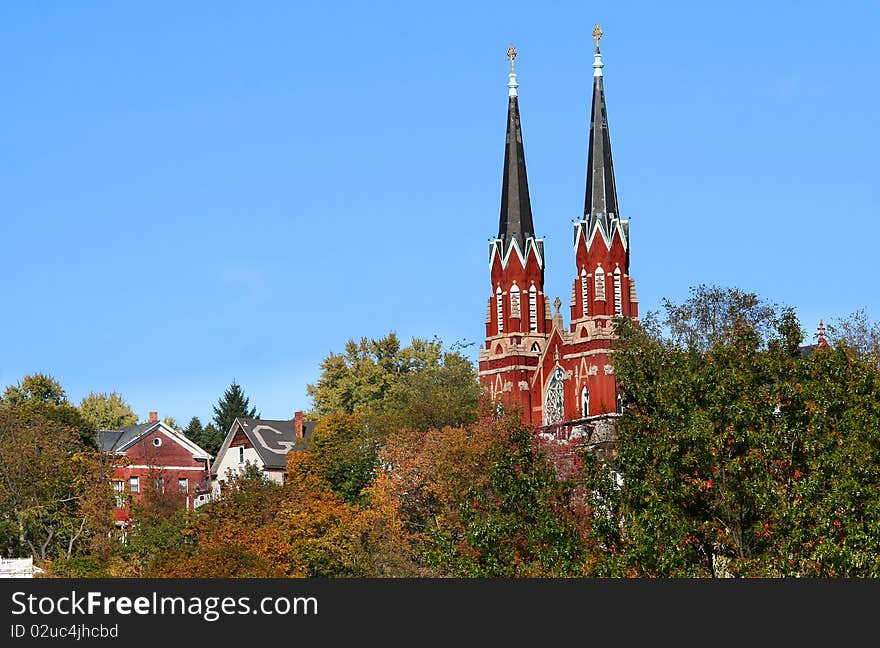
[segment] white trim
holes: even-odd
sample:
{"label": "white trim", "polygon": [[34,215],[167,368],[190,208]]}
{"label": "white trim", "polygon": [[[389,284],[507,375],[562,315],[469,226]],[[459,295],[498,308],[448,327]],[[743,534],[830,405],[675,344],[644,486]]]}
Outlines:
{"label": "white trim", "polygon": [[[613,235],[615,230],[619,230],[620,234],[620,239],[625,252],[628,247],[628,237],[622,226],[622,220],[615,218],[612,220],[610,233],[606,234],[604,227],[601,223],[601,219],[597,219],[593,227],[585,241],[587,252],[591,249],[597,232],[599,232],[607,250],[611,249],[614,237]],[[575,223],[575,234],[574,249],[577,249],[579,241],[583,234],[587,229],[589,222],[585,219],[581,219]]]}
{"label": "white trim", "polygon": [[212,456],[199,446],[185,437],[179,434],[172,428],[160,421],[158,421],[143,432],[129,441],[124,445],[117,448],[114,452],[123,453],[138,442],[148,435],[158,431],[188,451],[196,458],[211,460]]}
{"label": "white trim", "polygon": [[[525,247],[525,251],[521,251],[517,238],[512,238],[511,244],[501,258],[501,264],[502,268],[506,268],[511,255],[514,249],[524,269],[525,268],[530,250],[534,252],[535,256],[540,268],[544,268],[544,262],[539,250],[538,243],[543,243],[543,238],[530,237],[526,239]],[[501,239],[494,239],[490,244],[490,255],[489,264],[490,270],[494,260],[494,257],[499,255],[498,249],[501,247]]]}

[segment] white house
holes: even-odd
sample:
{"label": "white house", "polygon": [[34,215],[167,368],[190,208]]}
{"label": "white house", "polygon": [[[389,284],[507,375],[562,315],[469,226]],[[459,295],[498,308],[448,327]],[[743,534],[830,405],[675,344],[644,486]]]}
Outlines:
{"label": "white house", "polygon": [[316,422],[303,422],[302,412],[297,411],[293,420],[276,420],[241,418],[236,418],[229,430],[212,465],[212,481],[214,497],[219,496],[223,483],[228,480],[229,473],[238,473],[248,463],[254,464],[264,471],[269,479],[280,484],[284,483],[288,452],[305,450]]}

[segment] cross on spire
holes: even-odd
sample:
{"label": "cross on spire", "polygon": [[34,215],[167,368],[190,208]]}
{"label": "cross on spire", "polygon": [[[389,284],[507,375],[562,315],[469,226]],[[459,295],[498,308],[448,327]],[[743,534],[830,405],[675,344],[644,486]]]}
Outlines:
{"label": "cross on spire", "polygon": [[514,72],[514,62],[516,57],[518,53],[514,45],[511,43],[507,51],[507,56],[510,61],[510,66],[511,72]]}
{"label": "cross on spire", "polygon": [[603,34],[603,32],[599,24],[596,24],[592,32],[592,36],[595,41],[596,45],[596,53],[598,54],[600,51],[599,46],[599,42]]}

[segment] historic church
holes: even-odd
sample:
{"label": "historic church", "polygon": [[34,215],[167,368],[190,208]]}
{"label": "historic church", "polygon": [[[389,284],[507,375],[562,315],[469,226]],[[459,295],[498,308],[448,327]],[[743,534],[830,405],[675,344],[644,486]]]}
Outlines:
{"label": "historic church", "polygon": [[486,315],[486,341],[479,354],[479,379],[496,401],[521,405],[525,421],[558,438],[592,437],[594,443],[613,441],[613,420],[619,409],[611,347],[614,336],[612,320],[617,316],[638,317],[638,303],[634,281],[630,276],[629,222],[619,212],[603,83],[603,62],[598,43],[602,34],[598,24],[592,33],[596,43],[593,67],[592,106],[588,140],[586,190],[583,214],[574,224],[570,324],[565,327],[558,297],[552,309],[544,290],[545,260],[543,240],[536,237],[530,202],[514,65],[516,51],[512,45],[508,52],[510,60],[508,114],[498,235],[489,244],[491,288]]}

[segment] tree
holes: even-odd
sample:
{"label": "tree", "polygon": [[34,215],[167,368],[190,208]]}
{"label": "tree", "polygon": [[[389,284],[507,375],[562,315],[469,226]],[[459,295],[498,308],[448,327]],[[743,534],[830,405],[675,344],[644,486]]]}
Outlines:
{"label": "tree", "polygon": [[113,392],[109,394],[92,392],[81,400],[79,409],[83,417],[93,430],[112,430],[122,428],[137,423],[138,417],[120,394]]}
{"label": "tree", "polygon": [[111,529],[109,476],[111,468],[102,455],[83,443],[78,430],[59,421],[45,418],[32,412],[26,407],[0,407],[0,527],[3,533],[3,553],[9,556],[33,555],[36,560],[45,561],[51,558],[68,558],[84,549],[91,538],[99,539]]}
{"label": "tree", "polygon": [[[213,407],[214,414],[213,421],[217,430],[224,436],[230,429],[235,419],[240,417],[247,418],[260,418],[254,407],[250,407],[249,400],[240,386],[234,381],[224,393],[218,404]],[[219,449],[219,445],[213,450],[204,448],[213,454]]]}
{"label": "tree", "polygon": [[173,429],[178,429],[178,426],[175,418],[170,416],[163,419],[163,423]]}
{"label": "tree", "polygon": [[93,426],[85,418],[79,410],[68,402],[65,391],[55,379],[45,374],[26,375],[18,384],[8,386],[0,400],[0,408],[14,408],[27,417],[33,416],[58,422],[66,426],[76,428],[82,442],[96,450],[97,444]]}
{"label": "tree", "polygon": [[208,452],[213,455],[216,455],[222,444],[225,438],[225,433],[215,427],[213,423],[208,423],[204,428],[202,436],[199,445]]}
{"label": "tree", "polygon": [[[735,291],[698,295],[697,301],[670,309],[677,318],[699,323],[688,336],[666,335],[657,327],[618,322],[619,339],[615,351],[615,373],[627,405],[620,420],[616,454],[603,464],[584,454],[584,483],[593,537],[604,549],[591,567],[593,575],[682,577],[701,576],[868,576],[880,573],[875,557],[880,545],[880,510],[872,503],[880,494],[880,449],[872,441],[880,424],[880,408],[875,395],[880,381],[876,370],[839,350],[821,349],[803,360],[797,351],[801,331],[790,310],[774,307],[752,320],[753,306],[761,300]],[[720,327],[716,318],[702,319],[699,313],[726,312]]]}
{"label": "tree", "polygon": [[865,361],[872,362],[876,365],[880,364],[880,323],[869,321],[864,309],[859,309],[845,317],[837,319],[828,326],[828,340],[832,346],[843,346],[855,357]]}
{"label": "tree", "polygon": [[38,373],[25,376],[17,385],[11,385],[7,387],[2,399],[5,404],[13,406],[21,406],[29,402],[37,402],[55,406],[67,403],[66,393],[58,381],[49,375]]}
{"label": "tree", "polygon": [[372,482],[379,460],[379,443],[376,435],[362,418],[355,415],[338,412],[325,417],[317,424],[309,441],[309,449],[315,468],[320,476],[331,488],[337,494],[351,505],[362,501],[362,491]]}
{"label": "tree", "polygon": [[204,429],[199,418],[195,416],[190,419],[190,420],[187,426],[183,431],[184,435],[190,440],[199,445],[201,445],[202,437]]}
{"label": "tree", "polygon": [[424,430],[449,425],[462,425],[475,422],[481,390],[472,363],[456,350],[444,351],[440,341],[414,338],[409,346],[402,348],[396,335],[392,333],[381,339],[349,340],[343,355],[332,353],[321,363],[321,374],[317,382],[306,387],[313,400],[314,413],[318,418],[336,412],[365,416],[380,428],[393,429],[406,425]]}
{"label": "tree", "polygon": [[716,286],[700,285],[690,289],[691,297],[681,304],[677,304],[667,299],[663,301],[666,312],[665,325],[673,342],[683,348],[704,351],[728,339],[740,327],[746,326],[763,338],[771,329],[775,318],[780,314],[777,307],[759,298],[756,294],[744,292],[736,288],[723,288]]}

